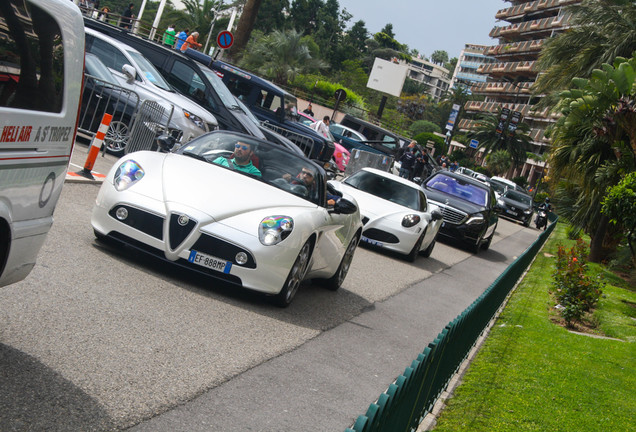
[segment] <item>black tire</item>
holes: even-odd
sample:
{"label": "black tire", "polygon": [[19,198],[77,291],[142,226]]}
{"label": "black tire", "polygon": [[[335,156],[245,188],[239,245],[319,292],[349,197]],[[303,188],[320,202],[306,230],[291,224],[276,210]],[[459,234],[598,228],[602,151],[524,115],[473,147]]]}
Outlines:
{"label": "black tire", "polygon": [[293,300],[300,286],[303,281],[307,271],[311,254],[311,242],[307,241],[302,247],[291,269],[289,274],[280,291],[273,299],[274,303],[278,306],[284,308],[289,306]]}
{"label": "black tire", "polygon": [[355,235],[352,239],[348,246],[337,270],[335,274],[330,278],[323,281],[323,285],[328,289],[332,291],[336,291],[340,288],[346,277],[348,273],[350,266],[352,260],[359,240],[359,235]]}
{"label": "black tire", "polygon": [[491,235],[486,241],[482,243],[481,248],[483,250],[487,250],[489,249],[497,227],[497,225],[496,224],[494,230],[493,228],[493,232]]}
{"label": "black tire", "polygon": [[431,255],[433,250],[436,243],[436,239],[433,239],[433,240],[429,245],[424,251],[420,252],[420,255],[426,258],[429,258]]}
{"label": "black tire", "polygon": [[426,229],[420,237],[419,237],[410,253],[405,256],[406,260],[410,262],[415,262],[416,258],[418,257],[423,240],[426,233]]}
{"label": "black tire", "polygon": [[104,144],[106,147],[106,151],[118,157],[122,157],[125,153],[125,149],[129,138],[129,125],[124,121],[112,121],[104,139]]}

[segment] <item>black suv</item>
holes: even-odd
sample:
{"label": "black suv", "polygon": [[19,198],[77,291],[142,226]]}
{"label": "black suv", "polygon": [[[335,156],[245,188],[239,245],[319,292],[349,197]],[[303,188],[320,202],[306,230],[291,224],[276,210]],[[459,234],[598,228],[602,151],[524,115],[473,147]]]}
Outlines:
{"label": "black suv", "polygon": [[[277,132],[285,136],[298,144],[309,158],[326,162],[330,160],[334,152],[335,147],[333,142],[327,139],[298,121],[296,97],[272,83],[255,75],[224,62],[216,60],[212,62],[211,66],[222,78],[229,90],[251,109],[258,119],[271,127]],[[208,57],[198,52],[196,57],[200,59]]]}

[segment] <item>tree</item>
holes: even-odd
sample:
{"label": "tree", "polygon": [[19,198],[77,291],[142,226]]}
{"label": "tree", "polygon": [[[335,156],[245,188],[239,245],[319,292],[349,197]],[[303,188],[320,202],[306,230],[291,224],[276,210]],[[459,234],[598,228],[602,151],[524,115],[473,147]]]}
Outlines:
{"label": "tree", "polygon": [[290,6],[289,0],[264,0],[258,12],[256,20],[254,24],[254,29],[262,31],[264,33],[269,33],[275,30],[283,30],[288,28],[290,24],[288,22],[287,18],[289,14]]}
{"label": "tree", "polygon": [[630,250],[633,264],[636,264],[636,250],[635,246],[636,236],[636,172],[632,172],[623,178],[624,179],[615,186],[609,188],[602,204],[602,212],[610,218],[610,223],[620,226],[625,234]]}
{"label": "tree", "polygon": [[499,150],[489,154],[486,158],[488,168],[493,174],[497,175],[501,175],[508,171],[510,167],[511,163],[511,157],[509,153],[505,150]]}
{"label": "tree", "polygon": [[435,50],[431,56],[431,61],[436,64],[441,65],[442,65],[447,62],[448,62],[449,58],[447,52],[443,50]]}
{"label": "tree", "polygon": [[446,68],[449,72],[451,76],[452,76],[455,70],[458,60],[458,58],[457,57],[453,57],[448,61],[444,63],[444,68]]}
{"label": "tree", "polygon": [[395,35],[393,31],[393,26],[391,23],[387,23],[383,29],[379,31],[381,32],[379,33],[383,33],[393,39],[395,38]]}
{"label": "tree", "polygon": [[325,63],[311,56],[309,46],[312,41],[309,36],[305,37],[294,29],[283,32],[275,31],[251,42],[248,49],[239,64],[243,67],[270,78],[276,83],[285,85],[299,73],[306,73],[326,67]]}
{"label": "tree", "polygon": [[232,58],[239,56],[246,47],[250,37],[262,0],[246,0],[246,2],[239,20],[234,36],[234,42],[229,53]]}
{"label": "tree", "polygon": [[499,150],[505,150],[510,154],[512,165],[516,167],[525,161],[526,150],[530,148],[531,139],[528,135],[530,128],[526,123],[522,122],[518,123],[516,131],[511,134],[509,130],[504,130],[500,133],[497,133],[501,115],[501,109],[497,114],[487,113],[478,116],[476,128],[469,132],[468,136],[479,141],[479,148],[483,148],[485,157],[490,153]]}
{"label": "tree", "polygon": [[[612,64],[616,57],[631,57],[636,47],[636,3],[632,0],[586,0],[567,9],[572,15],[571,25],[567,32],[562,33],[547,41],[541,51],[538,64],[543,71],[533,86],[533,93],[545,95],[559,95],[555,91],[568,88],[573,77],[588,77],[592,71],[603,63]],[[557,102],[554,98],[545,97],[542,101],[543,106],[552,105]]]}
{"label": "tree", "polygon": [[636,52],[629,61],[619,57],[612,66],[606,64],[592,72],[590,79],[574,78],[570,89],[561,93],[557,109],[563,114],[552,131],[553,147],[550,158],[551,176],[558,179],[557,192],[568,204],[560,207],[573,225],[584,230],[591,236],[590,261],[598,262],[607,255],[603,245],[610,244],[613,237],[609,225],[609,217],[601,212],[601,203],[608,187],[616,185],[622,177],[636,170]]}

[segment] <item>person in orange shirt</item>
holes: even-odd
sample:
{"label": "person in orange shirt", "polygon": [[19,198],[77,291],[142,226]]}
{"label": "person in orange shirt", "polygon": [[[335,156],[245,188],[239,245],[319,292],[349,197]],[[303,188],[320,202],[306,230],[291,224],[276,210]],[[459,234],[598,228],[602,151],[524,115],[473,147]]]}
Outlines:
{"label": "person in orange shirt", "polygon": [[188,37],[181,47],[181,52],[185,52],[187,48],[191,48],[197,50],[203,45],[199,43],[198,44],[197,40],[199,33],[197,32],[192,32]]}

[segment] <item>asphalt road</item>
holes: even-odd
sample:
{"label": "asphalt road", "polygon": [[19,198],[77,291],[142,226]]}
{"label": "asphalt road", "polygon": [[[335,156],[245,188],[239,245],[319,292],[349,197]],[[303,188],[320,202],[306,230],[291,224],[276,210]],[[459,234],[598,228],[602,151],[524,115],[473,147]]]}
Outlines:
{"label": "asphalt road", "polygon": [[[65,185],[55,216],[55,222],[32,273],[25,281],[0,289],[0,430],[119,430],[129,428],[136,431],[281,431],[285,430],[340,431],[351,425],[441,330],[487,288],[503,269],[537,237],[538,231],[501,220],[490,251],[475,256],[452,245],[437,243],[431,258],[409,263],[398,257],[359,247],[344,286],[335,293],[311,284],[302,287],[291,307],[283,310],[269,304],[261,296],[185,274],[151,260],[95,242],[89,218],[99,185],[70,183]],[[104,172],[115,159],[106,156],[95,166]]]}

